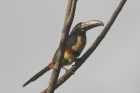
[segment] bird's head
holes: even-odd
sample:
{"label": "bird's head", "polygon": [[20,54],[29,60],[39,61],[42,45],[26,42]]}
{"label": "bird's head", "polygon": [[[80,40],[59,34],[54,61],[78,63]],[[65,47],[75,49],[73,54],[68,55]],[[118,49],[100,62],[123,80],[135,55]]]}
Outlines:
{"label": "bird's head", "polygon": [[82,22],[77,24],[73,29],[70,34],[71,35],[75,34],[84,35],[85,36],[86,31],[87,31],[95,27],[100,26],[104,26],[103,22],[96,20],[90,20],[92,21]]}

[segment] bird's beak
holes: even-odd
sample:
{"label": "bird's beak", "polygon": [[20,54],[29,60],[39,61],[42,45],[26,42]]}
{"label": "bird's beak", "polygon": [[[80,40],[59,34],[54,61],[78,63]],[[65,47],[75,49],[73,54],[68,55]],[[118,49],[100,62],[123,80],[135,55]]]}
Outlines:
{"label": "bird's beak", "polygon": [[103,22],[96,20],[90,20],[92,21],[84,22],[81,24],[81,31],[86,31],[92,28],[99,26],[104,26]]}

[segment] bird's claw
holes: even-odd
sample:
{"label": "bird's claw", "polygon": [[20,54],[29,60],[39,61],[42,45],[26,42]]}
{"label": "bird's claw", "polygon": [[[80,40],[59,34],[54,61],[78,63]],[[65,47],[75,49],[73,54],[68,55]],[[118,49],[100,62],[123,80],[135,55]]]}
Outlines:
{"label": "bird's claw", "polygon": [[64,67],[62,67],[66,72],[71,72],[74,76],[74,72]]}
{"label": "bird's claw", "polygon": [[75,64],[79,63],[77,62],[79,61],[83,62],[84,60],[81,58],[79,58],[75,60]]}

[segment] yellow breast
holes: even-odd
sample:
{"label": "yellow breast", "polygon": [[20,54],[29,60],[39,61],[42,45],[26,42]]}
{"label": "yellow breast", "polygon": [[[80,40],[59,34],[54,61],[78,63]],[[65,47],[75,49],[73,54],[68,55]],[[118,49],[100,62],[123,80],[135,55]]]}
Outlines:
{"label": "yellow breast", "polygon": [[77,51],[77,52],[81,53],[84,48],[86,44],[86,38],[84,38],[80,36],[78,36],[77,41],[77,42],[74,46],[73,45],[71,49],[68,50],[70,51],[66,51],[64,55],[64,59],[66,59],[64,63],[64,65],[69,65],[73,63],[77,58],[79,56],[74,55],[70,52],[73,52],[71,50]]}
{"label": "yellow breast", "polygon": [[78,35],[77,42],[72,48],[72,49],[81,53],[84,48],[86,44],[86,38],[79,36]]}

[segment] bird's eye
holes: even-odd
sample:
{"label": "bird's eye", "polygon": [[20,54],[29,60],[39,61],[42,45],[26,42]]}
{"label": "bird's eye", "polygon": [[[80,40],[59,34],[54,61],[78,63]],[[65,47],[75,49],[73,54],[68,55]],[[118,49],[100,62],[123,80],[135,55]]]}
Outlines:
{"label": "bird's eye", "polygon": [[81,28],[81,25],[78,25],[78,28]]}

